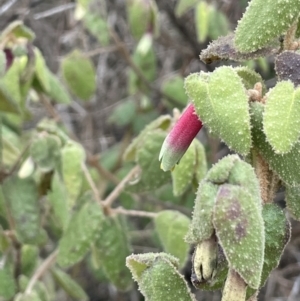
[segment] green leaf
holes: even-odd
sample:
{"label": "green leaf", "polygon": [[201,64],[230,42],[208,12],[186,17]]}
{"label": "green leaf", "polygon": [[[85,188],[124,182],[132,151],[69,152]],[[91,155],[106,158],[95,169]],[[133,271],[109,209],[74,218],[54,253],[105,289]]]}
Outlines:
{"label": "green leaf", "polygon": [[300,187],[299,185],[295,186],[288,186],[287,184],[286,189],[286,194],[285,196],[286,200],[286,204],[288,212],[291,214],[294,219],[299,220],[300,220]]}
{"label": "green leaf", "polygon": [[83,19],[83,23],[85,27],[92,35],[96,37],[102,46],[106,46],[109,45],[110,39],[109,32],[107,24],[107,20],[106,20],[101,16],[97,13],[95,13],[90,11],[85,14]]}
{"label": "green leaf", "polygon": [[209,14],[208,19],[209,21],[208,34],[211,39],[214,40],[220,37],[228,34],[229,30],[230,27],[229,22],[226,16],[221,10],[217,9],[214,5],[210,5],[209,8]]}
{"label": "green leaf", "polygon": [[50,135],[43,133],[39,134],[33,141],[30,147],[30,154],[33,160],[39,167],[45,173],[50,171],[54,169],[57,165],[59,161],[60,157],[60,152],[61,142],[58,137],[54,135]]}
{"label": "green leaf", "polygon": [[113,123],[121,127],[121,126],[125,126],[131,123],[135,117],[136,115],[137,106],[135,101],[131,98],[125,101],[124,101],[117,105],[107,120],[111,123]]}
{"label": "green leaf", "polygon": [[55,221],[61,229],[65,229],[69,222],[70,217],[67,199],[67,192],[63,182],[58,172],[56,171],[55,171],[53,176],[52,177],[51,185],[51,189],[48,193],[47,196],[50,203],[52,207],[54,216],[55,217]]}
{"label": "green leaf", "polygon": [[253,142],[254,146],[259,152],[263,157],[269,165],[271,170],[275,172],[283,182],[293,186],[299,184],[300,184],[300,143],[298,142],[294,145],[290,152],[285,154],[276,154],[269,143],[266,141],[266,137],[262,130],[262,123],[264,106],[260,103],[255,102],[251,103],[252,131]]}
{"label": "green leaf", "polygon": [[145,297],[145,301],[159,301],[163,300],[168,301],[178,300],[185,301],[196,301],[195,297],[191,293],[189,288],[184,278],[177,270],[176,263],[176,259],[170,255],[162,253],[153,254],[153,253],[144,254],[132,255],[128,257],[126,263],[134,276],[135,280],[138,282],[140,290]]}
{"label": "green leaf", "polygon": [[26,276],[31,277],[31,276],[35,270],[38,262],[39,256],[39,250],[37,246],[31,245],[23,245],[21,251],[21,273]]}
{"label": "green leaf", "polygon": [[14,301],[42,301],[39,297],[37,292],[33,291],[28,294],[24,294],[18,293],[14,299]]}
{"label": "green leaf", "polygon": [[79,98],[83,100],[88,101],[92,97],[96,90],[96,75],[94,67],[91,60],[87,58],[78,50],[74,50],[74,51],[64,58],[61,64],[62,74],[65,82],[72,93]]}
{"label": "green leaf", "polygon": [[274,149],[275,153],[287,153],[292,149],[293,145],[297,142],[300,135],[300,89],[294,90],[294,85],[289,81],[283,81],[285,82],[280,82],[272,89],[268,93],[268,95],[263,116],[263,125],[267,140]]}
{"label": "green leaf", "polygon": [[39,239],[40,229],[40,215],[38,203],[38,188],[34,180],[30,177],[23,179],[18,178],[16,175],[5,180],[3,184],[3,192],[8,208],[13,219],[18,240],[23,243],[33,244],[37,244]]}
{"label": "green leaf", "polygon": [[175,9],[175,13],[177,17],[180,17],[186,13],[189,9],[193,8],[197,4],[198,0],[178,0]]}
{"label": "green leaf", "polygon": [[184,87],[184,80],[182,76],[178,75],[175,75],[170,78],[169,78],[162,83],[162,92],[173,99],[175,99],[180,105],[181,103],[183,107],[187,105],[188,101],[188,98],[185,92]]}
{"label": "green leaf", "polygon": [[228,184],[223,184],[219,190],[216,199],[216,203],[214,208],[213,221],[214,226],[218,240],[224,251],[226,257],[229,263],[230,268],[234,269],[244,280],[251,288],[258,289],[259,287],[263,264],[264,248],[264,224],[261,211],[261,206],[257,204],[255,199],[244,187]]}
{"label": "green leaf", "polygon": [[35,38],[35,34],[29,28],[23,24],[23,22],[18,20],[11,23],[2,31],[0,38],[0,40],[6,39],[10,36],[11,39],[13,35],[16,38],[24,38],[31,41],[32,40]]}
{"label": "green leaf", "polygon": [[88,296],[79,284],[71,278],[68,274],[61,270],[57,268],[53,268],[52,267],[51,272],[55,280],[65,291],[69,296],[77,300],[82,301],[89,300]]}
{"label": "green leaf", "polygon": [[235,34],[235,43],[238,49],[242,52],[251,52],[266,46],[269,42],[283,34],[284,34],[298,17],[300,8],[300,0],[285,1],[284,3],[280,0],[252,0],[249,4],[243,17],[238,24]]}
{"label": "green leaf", "polygon": [[2,297],[6,299],[9,299],[13,297],[16,291],[16,286],[13,275],[12,271],[7,267],[1,267],[0,270],[0,297]]}
{"label": "green leaf", "polygon": [[[209,6],[205,1],[201,1],[196,5],[195,12],[195,22],[196,30],[198,41],[204,43],[208,36],[209,23],[209,19],[211,8],[210,4]],[[187,1],[183,1],[181,2],[185,2]]]}
{"label": "green leaf", "polygon": [[128,270],[125,265],[125,261],[127,256],[131,253],[131,247],[130,247],[126,231],[126,226],[124,222],[120,216],[116,216],[114,217],[106,217],[103,221],[102,226],[101,235],[95,243],[96,251],[101,261],[102,267],[107,277],[113,285],[115,285],[119,290],[124,291],[129,290],[132,286],[132,281],[131,276]]}
{"label": "green leaf", "polygon": [[34,49],[35,59],[35,76],[40,86],[44,92],[49,93],[50,89],[49,71],[44,58],[41,52],[38,48],[36,48]]}
{"label": "green leaf", "polygon": [[192,142],[192,143],[185,153],[181,159],[179,163],[171,173],[173,185],[173,192],[175,196],[179,196],[183,194],[191,185],[194,177],[195,175],[197,159],[196,147],[196,143]]}
{"label": "green leaf", "polygon": [[290,80],[295,86],[299,86],[300,82],[300,76],[298,67],[300,63],[300,54],[294,51],[284,51],[276,57],[275,62],[275,69],[277,74],[280,81],[285,81]]}
{"label": "green leaf", "polygon": [[198,187],[198,184],[205,176],[207,172],[207,165],[206,154],[205,149],[201,142],[196,139],[194,139],[192,143],[193,144],[195,145],[196,149],[196,156],[195,175],[195,180]]}
{"label": "green leaf", "polygon": [[127,0],[126,3],[127,15],[129,27],[132,34],[136,39],[140,39],[147,30],[151,24],[151,22],[153,19],[153,13],[151,8],[152,6],[151,1],[146,2],[142,0]]}
{"label": "green leaf", "polygon": [[13,96],[7,88],[5,84],[4,83],[0,81],[0,111],[4,111],[4,112],[17,114],[20,112],[19,107],[17,102],[14,98]]}
{"label": "green leaf", "polygon": [[[147,80],[148,82],[152,82],[156,79],[157,69],[157,65],[155,52],[152,44],[151,46],[146,53],[138,51],[139,50],[137,47],[132,57],[133,60],[136,66],[139,68],[141,72]],[[138,92],[139,91],[143,91],[147,92],[148,91],[148,87],[146,87],[144,83],[140,78],[140,76],[136,74],[133,70],[129,70],[129,85],[128,89],[130,94],[134,94]]]}
{"label": "green leaf", "polygon": [[244,85],[245,89],[253,89],[255,84],[259,82],[260,83],[262,84],[262,88],[263,94],[265,94],[267,90],[264,82],[260,74],[247,67],[236,67],[235,70],[239,76],[241,78]]}
{"label": "green leaf", "polygon": [[47,69],[49,84],[49,90],[47,93],[47,95],[57,103],[68,104],[69,104],[73,101],[72,100],[69,94],[66,89],[62,84],[60,80],[49,70]]}
{"label": "green leaf", "polygon": [[0,50],[0,78],[1,78],[5,75],[6,69],[6,64],[7,62],[6,55],[3,50]]}
{"label": "green leaf", "polygon": [[63,179],[68,195],[68,207],[73,208],[80,193],[83,179],[82,164],[85,160],[85,152],[82,146],[76,142],[69,140],[66,145],[62,148],[61,153],[62,171]]}
{"label": "green leaf", "polygon": [[160,163],[158,159],[161,147],[166,136],[165,132],[159,129],[151,132],[146,133],[144,139],[143,145],[137,150],[137,162],[141,168],[141,174],[139,178],[133,183],[127,186],[130,191],[135,192],[141,192],[150,191],[156,189],[169,182],[170,178],[169,174],[164,172],[160,167]]}
{"label": "green leaf", "polygon": [[286,246],[290,239],[291,233],[290,224],[285,215],[284,211],[279,207],[275,204],[267,204],[263,206],[263,211],[262,211],[265,227],[265,245],[264,264],[262,274],[261,283],[260,287],[264,286],[266,281],[269,276],[270,272],[278,266],[281,256]]}
{"label": "green leaf", "polygon": [[180,267],[184,266],[188,257],[189,249],[189,245],[184,241],[184,237],[189,228],[190,220],[188,217],[177,211],[168,210],[164,210],[157,214],[154,220],[155,228],[157,232],[161,242],[163,246],[164,251],[174,256],[179,259],[179,263]]}
{"label": "green leaf", "polygon": [[162,115],[147,125],[144,129],[132,142],[127,148],[124,153],[123,158],[124,161],[133,161],[137,159],[137,151],[144,143],[146,134],[156,129],[158,129],[167,130],[169,127],[171,123],[171,116],[169,115]]}
{"label": "green leaf", "polygon": [[246,61],[251,59],[255,59],[267,56],[278,53],[280,46],[279,42],[275,41],[267,47],[251,52],[243,53],[239,52],[234,43],[234,34],[228,34],[230,35],[220,37],[212,42],[208,47],[201,52],[200,59],[207,64],[209,64],[215,61],[222,60]]}
{"label": "green leaf", "polygon": [[83,259],[83,258],[90,249],[92,244],[99,236],[103,219],[103,214],[99,204],[92,200],[85,204],[79,211],[74,213],[59,243],[59,253],[57,259],[58,264],[62,267],[69,267],[73,265]]}
{"label": "green leaf", "polygon": [[185,241],[190,244],[197,244],[202,241],[210,238],[214,232],[214,227],[212,223],[212,216],[213,208],[215,203],[215,199],[218,190],[218,186],[204,180],[200,184],[196,196],[195,205],[193,213],[192,220],[188,233],[186,234]]}
{"label": "green leaf", "polygon": [[244,155],[249,152],[251,145],[250,118],[248,102],[248,98],[241,80],[233,68],[225,66],[217,69],[204,80],[205,74],[201,72],[200,74],[193,74],[187,77],[185,83],[185,87],[189,96],[193,101],[195,108],[197,114],[200,118],[209,128],[212,132],[219,135],[230,148]]}

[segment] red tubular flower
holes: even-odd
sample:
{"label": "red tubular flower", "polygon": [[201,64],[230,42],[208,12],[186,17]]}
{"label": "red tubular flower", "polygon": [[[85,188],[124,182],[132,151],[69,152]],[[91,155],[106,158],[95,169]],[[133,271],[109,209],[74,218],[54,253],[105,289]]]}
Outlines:
{"label": "red tubular flower", "polygon": [[201,121],[196,114],[193,104],[189,104],[171,131],[166,138],[163,144],[160,152],[159,159],[161,162],[161,168],[165,171],[172,170],[175,166],[180,160],[186,151],[197,134],[201,129],[203,125]]}

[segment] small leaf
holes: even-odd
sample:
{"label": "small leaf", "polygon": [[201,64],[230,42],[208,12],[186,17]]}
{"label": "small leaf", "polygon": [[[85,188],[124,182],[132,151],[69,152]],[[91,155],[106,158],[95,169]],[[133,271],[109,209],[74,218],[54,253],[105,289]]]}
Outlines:
{"label": "small leaf", "polygon": [[59,253],[57,259],[58,264],[62,267],[69,267],[73,265],[83,259],[83,258],[90,249],[92,244],[99,236],[101,228],[103,218],[103,214],[101,209],[99,205],[94,201],[90,201],[84,205],[78,212],[74,213],[59,243]]}
{"label": "small leaf", "polygon": [[11,39],[16,38],[24,38],[28,40],[32,40],[35,38],[35,34],[26,26],[22,23],[24,22],[18,20],[11,23],[2,31],[0,38],[0,40],[8,39],[9,36]]}
{"label": "small leaf", "polygon": [[137,151],[143,144],[145,139],[145,135],[149,132],[154,131],[152,130],[158,129],[167,130],[169,127],[171,123],[171,119],[170,115],[162,115],[147,125],[144,129],[132,142],[127,148],[124,153],[123,158],[124,161],[133,161],[137,159]]}
{"label": "small leaf", "polygon": [[261,283],[260,287],[264,286],[266,281],[269,276],[270,272],[278,266],[280,259],[285,248],[290,239],[291,234],[290,223],[286,218],[283,210],[275,204],[267,204],[263,206],[263,216],[265,227],[265,247],[264,264],[262,274]]}
{"label": "small leaf", "polygon": [[34,49],[35,57],[35,73],[36,79],[37,79],[40,86],[44,92],[48,92],[49,94],[50,88],[50,81],[48,76],[49,74],[48,68],[46,64],[45,60],[42,54],[38,48],[36,48]]}
{"label": "small leaf", "polygon": [[264,248],[264,225],[260,206],[253,197],[245,188],[229,184],[223,184],[219,189],[216,199],[216,203],[214,209],[213,222],[219,242],[223,249],[226,257],[229,263],[230,268],[234,269],[245,281],[251,288],[258,289],[259,287],[263,264]]}
{"label": "small leaf", "polygon": [[220,37],[221,36],[227,35],[229,31],[229,24],[228,20],[226,16],[221,10],[217,9],[214,5],[210,5],[209,7],[209,11],[208,22],[209,20],[208,29],[208,34],[211,39],[214,40]]}
{"label": "small leaf", "polygon": [[196,5],[195,12],[195,21],[197,36],[199,42],[204,42],[207,38],[208,34],[209,22],[209,17],[211,8],[205,1],[201,1]]}
{"label": "small leaf", "polygon": [[298,67],[300,64],[300,54],[296,52],[292,51],[284,51],[276,57],[275,62],[275,69],[277,74],[280,81],[285,81],[290,80],[295,86],[299,86],[300,82],[300,76]]}
{"label": "small leaf", "polygon": [[254,102],[251,103],[252,131],[253,142],[254,146],[259,152],[263,157],[269,165],[271,170],[273,170],[279,177],[283,181],[288,184],[293,186],[300,184],[300,143],[298,142],[293,146],[289,153],[283,154],[276,154],[269,143],[266,141],[266,137],[262,130],[262,123],[264,107],[261,103]]}
{"label": "small leaf", "polygon": [[33,160],[39,167],[45,173],[50,171],[54,169],[58,163],[60,158],[60,150],[61,144],[60,140],[57,136],[53,135],[48,135],[43,133],[36,137],[33,141],[30,147],[30,153]]}
{"label": "small leaf", "polygon": [[131,98],[125,101],[124,101],[117,105],[107,120],[111,123],[117,124],[115,125],[119,126],[125,126],[131,123],[135,117],[136,115],[137,106],[135,101]]}
{"label": "small leaf", "polygon": [[38,262],[39,256],[39,250],[37,246],[29,245],[23,245],[21,251],[21,273],[26,276],[31,277],[31,276],[35,270]]}
{"label": "small leaf", "polygon": [[160,168],[160,163],[158,159],[161,147],[165,138],[166,138],[166,133],[159,129],[151,132],[146,133],[144,139],[143,145],[137,150],[137,162],[141,168],[141,173],[140,177],[133,183],[129,183],[128,188],[131,192],[141,192],[150,191],[158,188],[170,181],[170,176],[166,173]]}
{"label": "small leaf", "polygon": [[207,64],[209,64],[215,61],[222,60],[245,61],[258,58],[268,56],[277,53],[280,47],[279,43],[273,43],[269,46],[252,52],[243,53],[239,52],[234,43],[234,37],[233,33],[223,37],[220,37],[212,42],[207,48],[202,51],[200,55],[200,59]]}
{"label": "small leaf", "polygon": [[73,94],[79,98],[83,100],[88,101],[92,97],[96,90],[96,75],[94,67],[91,60],[86,58],[80,51],[76,50],[64,58],[61,65],[63,77],[68,87]]}
{"label": "small leaf", "polygon": [[298,185],[296,186],[286,186],[286,204],[288,212],[291,214],[294,219],[299,220],[300,220],[300,186]]}
{"label": "small leaf", "polygon": [[188,102],[188,98],[185,92],[184,87],[184,81],[181,75],[175,75],[170,78],[169,78],[162,83],[162,92],[173,99],[175,99],[180,105],[181,103],[182,107],[186,106]]}
{"label": "small leaf", "polygon": [[179,274],[174,263],[177,260],[170,255],[162,253],[152,254],[148,254],[132,255],[128,257],[126,262],[133,275],[137,275],[133,278],[138,282],[140,290],[145,297],[145,301],[159,301],[163,300],[168,301],[178,300],[185,301],[196,301],[195,297],[191,293],[189,288],[183,276]]}
{"label": "small leaf", "polygon": [[36,184],[34,180],[30,177],[23,179],[18,178],[17,176],[13,176],[8,178],[3,184],[3,192],[8,208],[13,219],[17,236],[20,242],[24,243],[33,244],[37,244],[39,239],[40,229],[40,215],[38,203],[38,189]]}
{"label": "small leaf", "polygon": [[198,184],[205,176],[207,172],[207,165],[206,154],[205,149],[201,142],[196,139],[193,139],[195,140],[191,143],[195,145],[196,149],[196,156],[195,175],[195,180],[198,187]]}
{"label": "small leaf", "polygon": [[65,229],[69,222],[70,217],[69,214],[67,198],[67,192],[63,182],[58,172],[56,171],[55,171],[53,176],[52,177],[51,185],[51,189],[48,193],[47,196],[50,203],[52,207],[54,216],[55,217],[55,221],[61,229]]}
{"label": "small leaf", "polygon": [[69,94],[66,89],[62,84],[60,80],[49,70],[47,69],[48,74],[49,86],[49,90],[47,93],[47,95],[53,99],[56,103],[69,104],[73,101],[72,100]]}
{"label": "small leaf", "polygon": [[185,85],[188,95],[193,101],[195,108],[197,114],[200,118],[209,128],[214,133],[218,134],[230,148],[242,154],[246,154],[249,152],[251,145],[250,120],[248,101],[242,81],[236,73],[233,68],[225,66],[217,69],[204,81],[205,73],[193,74],[186,78]]}
{"label": "small leaf", "polygon": [[151,9],[152,5],[151,2],[153,1],[133,0],[127,0],[126,3],[128,23],[132,34],[136,39],[140,39],[147,30],[151,26],[151,22],[153,17],[152,15],[153,13]]}
{"label": "small leaf", "polygon": [[0,297],[2,297],[6,299],[10,299],[15,295],[16,291],[16,286],[13,275],[12,271],[7,267],[3,267],[3,265],[0,269]]}
{"label": "small leaf", "polygon": [[259,82],[260,83],[262,84],[262,90],[263,94],[265,94],[267,90],[264,82],[260,74],[257,73],[251,69],[247,67],[236,67],[235,70],[239,76],[241,78],[245,88],[248,90],[249,89],[253,89],[255,84]]}
{"label": "small leaf", "polygon": [[157,214],[154,220],[155,228],[158,235],[163,246],[164,251],[174,256],[179,259],[180,268],[185,265],[188,255],[190,246],[184,241],[184,237],[189,228],[190,220],[188,217],[177,211],[168,210],[164,210]]}
{"label": "small leaf", "polygon": [[267,100],[263,116],[263,127],[268,141],[274,149],[275,153],[286,153],[290,151],[295,143],[297,142],[300,135],[300,89],[294,90],[293,84],[288,81],[283,82],[279,82],[274,88],[269,91]]}
{"label": "small leaf", "polygon": [[126,226],[124,222],[120,217],[117,216],[113,217],[106,217],[103,221],[102,226],[101,235],[95,243],[96,251],[101,261],[102,267],[106,275],[112,284],[114,284],[119,290],[124,291],[129,290],[132,286],[132,280],[129,272],[125,265],[126,257],[131,253],[131,249],[126,232]]}
{"label": "small leaf", "polygon": [[[3,111],[9,113],[13,113],[15,114],[20,112],[18,102],[17,104],[17,100],[15,100],[13,96],[7,88],[5,84],[4,83],[0,81],[0,111]],[[4,78],[0,79],[3,80],[3,79]]]}
{"label": "small leaf", "polygon": [[85,152],[82,146],[77,143],[72,141],[68,141],[68,143],[62,148],[61,153],[62,171],[63,179],[68,195],[68,207],[71,208],[74,206],[81,190],[83,176],[81,164],[85,161]]}
{"label": "small leaf", "polygon": [[55,280],[65,291],[69,296],[77,300],[82,301],[89,300],[88,296],[79,284],[71,278],[68,274],[61,270],[57,268],[52,268],[51,271],[53,276]]}
{"label": "small leaf", "polygon": [[102,16],[97,13],[88,11],[85,15],[83,19],[83,23],[85,27],[92,35],[96,37],[102,46],[106,46],[109,45],[110,39],[109,31],[108,29],[107,22]]}
{"label": "small leaf", "polygon": [[193,8],[197,4],[198,0],[178,0],[175,9],[175,13],[177,17],[181,17],[183,15],[189,10]]}
{"label": "small leaf", "polygon": [[214,227],[212,223],[212,215],[216,197],[218,189],[218,186],[204,180],[199,184],[199,187],[197,193],[195,202],[195,206],[193,212],[192,221],[188,233],[186,234],[185,241],[190,244],[197,244],[202,241],[210,238],[214,232]]}
{"label": "small leaf", "polygon": [[249,4],[243,17],[239,22],[235,34],[235,44],[241,52],[251,52],[266,46],[269,42],[285,33],[298,17],[300,8],[300,1],[296,0],[288,1],[283,3],[279,0],[274,1],[272,0],[252,0]]}

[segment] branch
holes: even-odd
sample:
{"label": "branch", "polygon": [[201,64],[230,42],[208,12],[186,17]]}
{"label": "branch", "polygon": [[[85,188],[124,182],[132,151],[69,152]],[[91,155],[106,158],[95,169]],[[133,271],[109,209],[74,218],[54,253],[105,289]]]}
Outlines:
{"label": "branch", "polygon": [[25,295],[27,294],[29,295],[32,291],[33,288],[36,283],[51,266],[55,261],[58,254],[58,250],[56,250],[50,254],[43,262],[38,268],[33,275],[28,284],[25,291]]}
{"label": "branch", "polygon": [[169,100],[169,102],[173,104],[175,106],[181,106],[181,104],[175,99],[167,95],[150,83],[144,75],[140,68],[138,67],[132,59],[130,53],[120,38],[116,31],[111,28],[110,29],[110,34],[116,45],[117,46],[119,51],[127,63],[137,75],[141,81],[145,84],[147,88],[155,92],[158,96],[163,97]]}
{"label": "branch", "polygon": [[140,171],[140,168],[137,164],[126,176],[115,188],[107,197],[102,203],[103,207],[109,209],[118,196],[121,194],[124,189],[126,184]]}
{"label": "branch", "polygon": [[114,213],[126,215],[132,216],[141,217],[155,218],[157,215],[157,213],[144,211],[134,210],[129,210],[125,209],[122,207],[117,207],[119,208],[111,209],[112,214],[113,213]]}

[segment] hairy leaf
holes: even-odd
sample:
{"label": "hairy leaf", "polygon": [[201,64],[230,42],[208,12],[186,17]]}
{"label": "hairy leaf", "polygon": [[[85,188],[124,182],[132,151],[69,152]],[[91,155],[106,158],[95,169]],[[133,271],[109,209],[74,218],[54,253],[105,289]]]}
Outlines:
{"label": "hairy leaf", "polygon": [[101,265],[106,275],[111,282],[120,290],[125,291],[129,290],[132,286],[132,280],[129,272],[125,265],[126,257],[130,255],[131,251],[126,231],[126,226],[124,222],[121,217],[116,216],[114,217],[108,217],[103,220],[102,225],[101,236],[97,239],[95,243],[96,251],[98,253]]}
{"label": "hairy leaf", "polygon": [[13,275],[12,271],[7,267],[4,267],[4,266],[0,268],[0,297],[2,297],[6,299],[9,299],[13,297],[16,291],[16,284]]}
{"label": "hairy leaf", "polygon": [[13,176],[8,178],[3,184],[3,192],[8,208],[13,219],[17,236],[20,242],[24,243],[33,244],[38,243],[40,231],[40,215],[38,203],[38,191],[37,186],[34,180],[30,177],[21,180],[18,176]]}
{"label": "hairy leaf", "polygon": [[36,268],[38,262],[39,256],[39,250],[37,246],[31,245],[23,245],[21,249],[21,270],[22,274],[27,276],[30,277],[31,277]]}
{"label": "hairy leaf", "polygon": [[191,293],[189,288],[183,277],[177,270],[176,259],[170,255],[162,253],[150,253],[146,254],[140,254],[128,256],[126,262],[134,277],[134,279],[138,282],[140,290],[144,296],[146,301],[159,301],[163,300],[168,301],[178,300],[185,301],[195,301],[195,297]]}
{"label": "hairy leaf", "polygon": [[287,153],[292,149],[293,145],[297,142],[300,135],[300,89],[294,90],[293,84],[289,81],[282,82],[279,82],[274,88],[269,91],[267,100],[263,116],[263,127],[268,141],[276,153]]}
{"label": "hairy leaf", "polygon": [[164,251],[178,258],[179,260],[180,267],[183,267],[186,262],[188,255],[189,249],[189,245],[184,241],[184,237],[189,227],[190,221],[188,217],[177,211],[167,210],[159,212],[154,221],[155,227],[157,232],[164,249]]}
{"label": "hairy leaf", "polygon": [[96,88],[96,75],[94,67],[91,60],[86,58],[80,51],[76,50],[64,58],[61,65],[63,78],[64,78],[65,82],[72,93],[79,98],[83,100],[88,101],[92,97],[95,92]]}
{"label": "hairy leaf", "polygon": [[300,1],[298,0],[285,1],[279,0],[252,0],[245,12],[236,29],[235,36],[235,43],[238,49],[242,52],[251,52],[266,46],[269,42],[285,33],[297,18],[299,14],[300,6]]}
{"label": "hairy leaf", "polygon": [[83,173],[82,175],[82,168],[81,164],[85,161],[85,151],[81,145],[73,141],[68,141],[66,145],[62,148],[61,153],[62,171],[63,179],[68,195],[68,207],[71,208],[74,206],[81,190]]}
{"label": "hairy leaf", "polygon": [[93,242],[99,237],[101,229],[102,222],[104,217],[101,209],[99,205],[94,201],[90,201],[84,205],[78,212],[74,213],[72,217],[64,234],[59,242],[59,253],[57,259],[57,261],[61,267],[69,267],[73,265],[83,259],[83,258],[90,249]]}
{"label": "hairy leaf", "polygon": [[200,59],[207,64],[209,64],[215,61],[222,60],[245,61],[258,58],[263,57],[274,54],[278,51],[280,46],[279,43],[274,42],[269,46],[252,52],[242,53],[238,50],[234,44],[234,37],[233,33],[223,37],[219,37],[218,39],[211,42],[209,46],[200,53]]}
{"label": "hairy leaf", "polygon": [[264,248],[264,225],[261,211],[261,207],[256,201],[251,194],[242,187],[229,184],[223,184],[219,190],[216,199],[216,204],[214,208],[213,222],[219,242],[223,249],[226,257],[229,263],[229,267],[233,269],[240,274],[247,284],[252,288],[256,289],[259,287],[263,264]]}
{"label": "hairy leaf", "polygon": [[195,108],[197,114],[200,118],[209,128],[212,132],[218,134],[230,148],[242,154],[247,154],[251,146],[250,117],[248,103],[248,97],[246,96],[245,89],[240,78],[236,73],[233,68],[225,66],[217,69],[204,80],[205,74],[193,74],[186,78],[185,85],[188,95],[193,101]]}
{"label": "hairy leaf", "polygon": [[253,143],[255,147],[267,162],[272,170],[277,174],[282,181],[292,186],[300,184],[300,143],[298,142],[294,145],[289,153],[283,154],[276,154],[272,148],[272,146],[266,141],[266,137],[262,129],[263,126],[262,123],[264,107],[261,103],[255,102],[251,104],[252,130]]}
{"label": "hairy leaf", "polygon": [[82,301],[89,300],[88,296],[79,284],[71,278],[68,274],[61,270],[57,268],[53,268],[52,267],[51,272],[55,280],[65,291],[69,296],[77,300]]}

